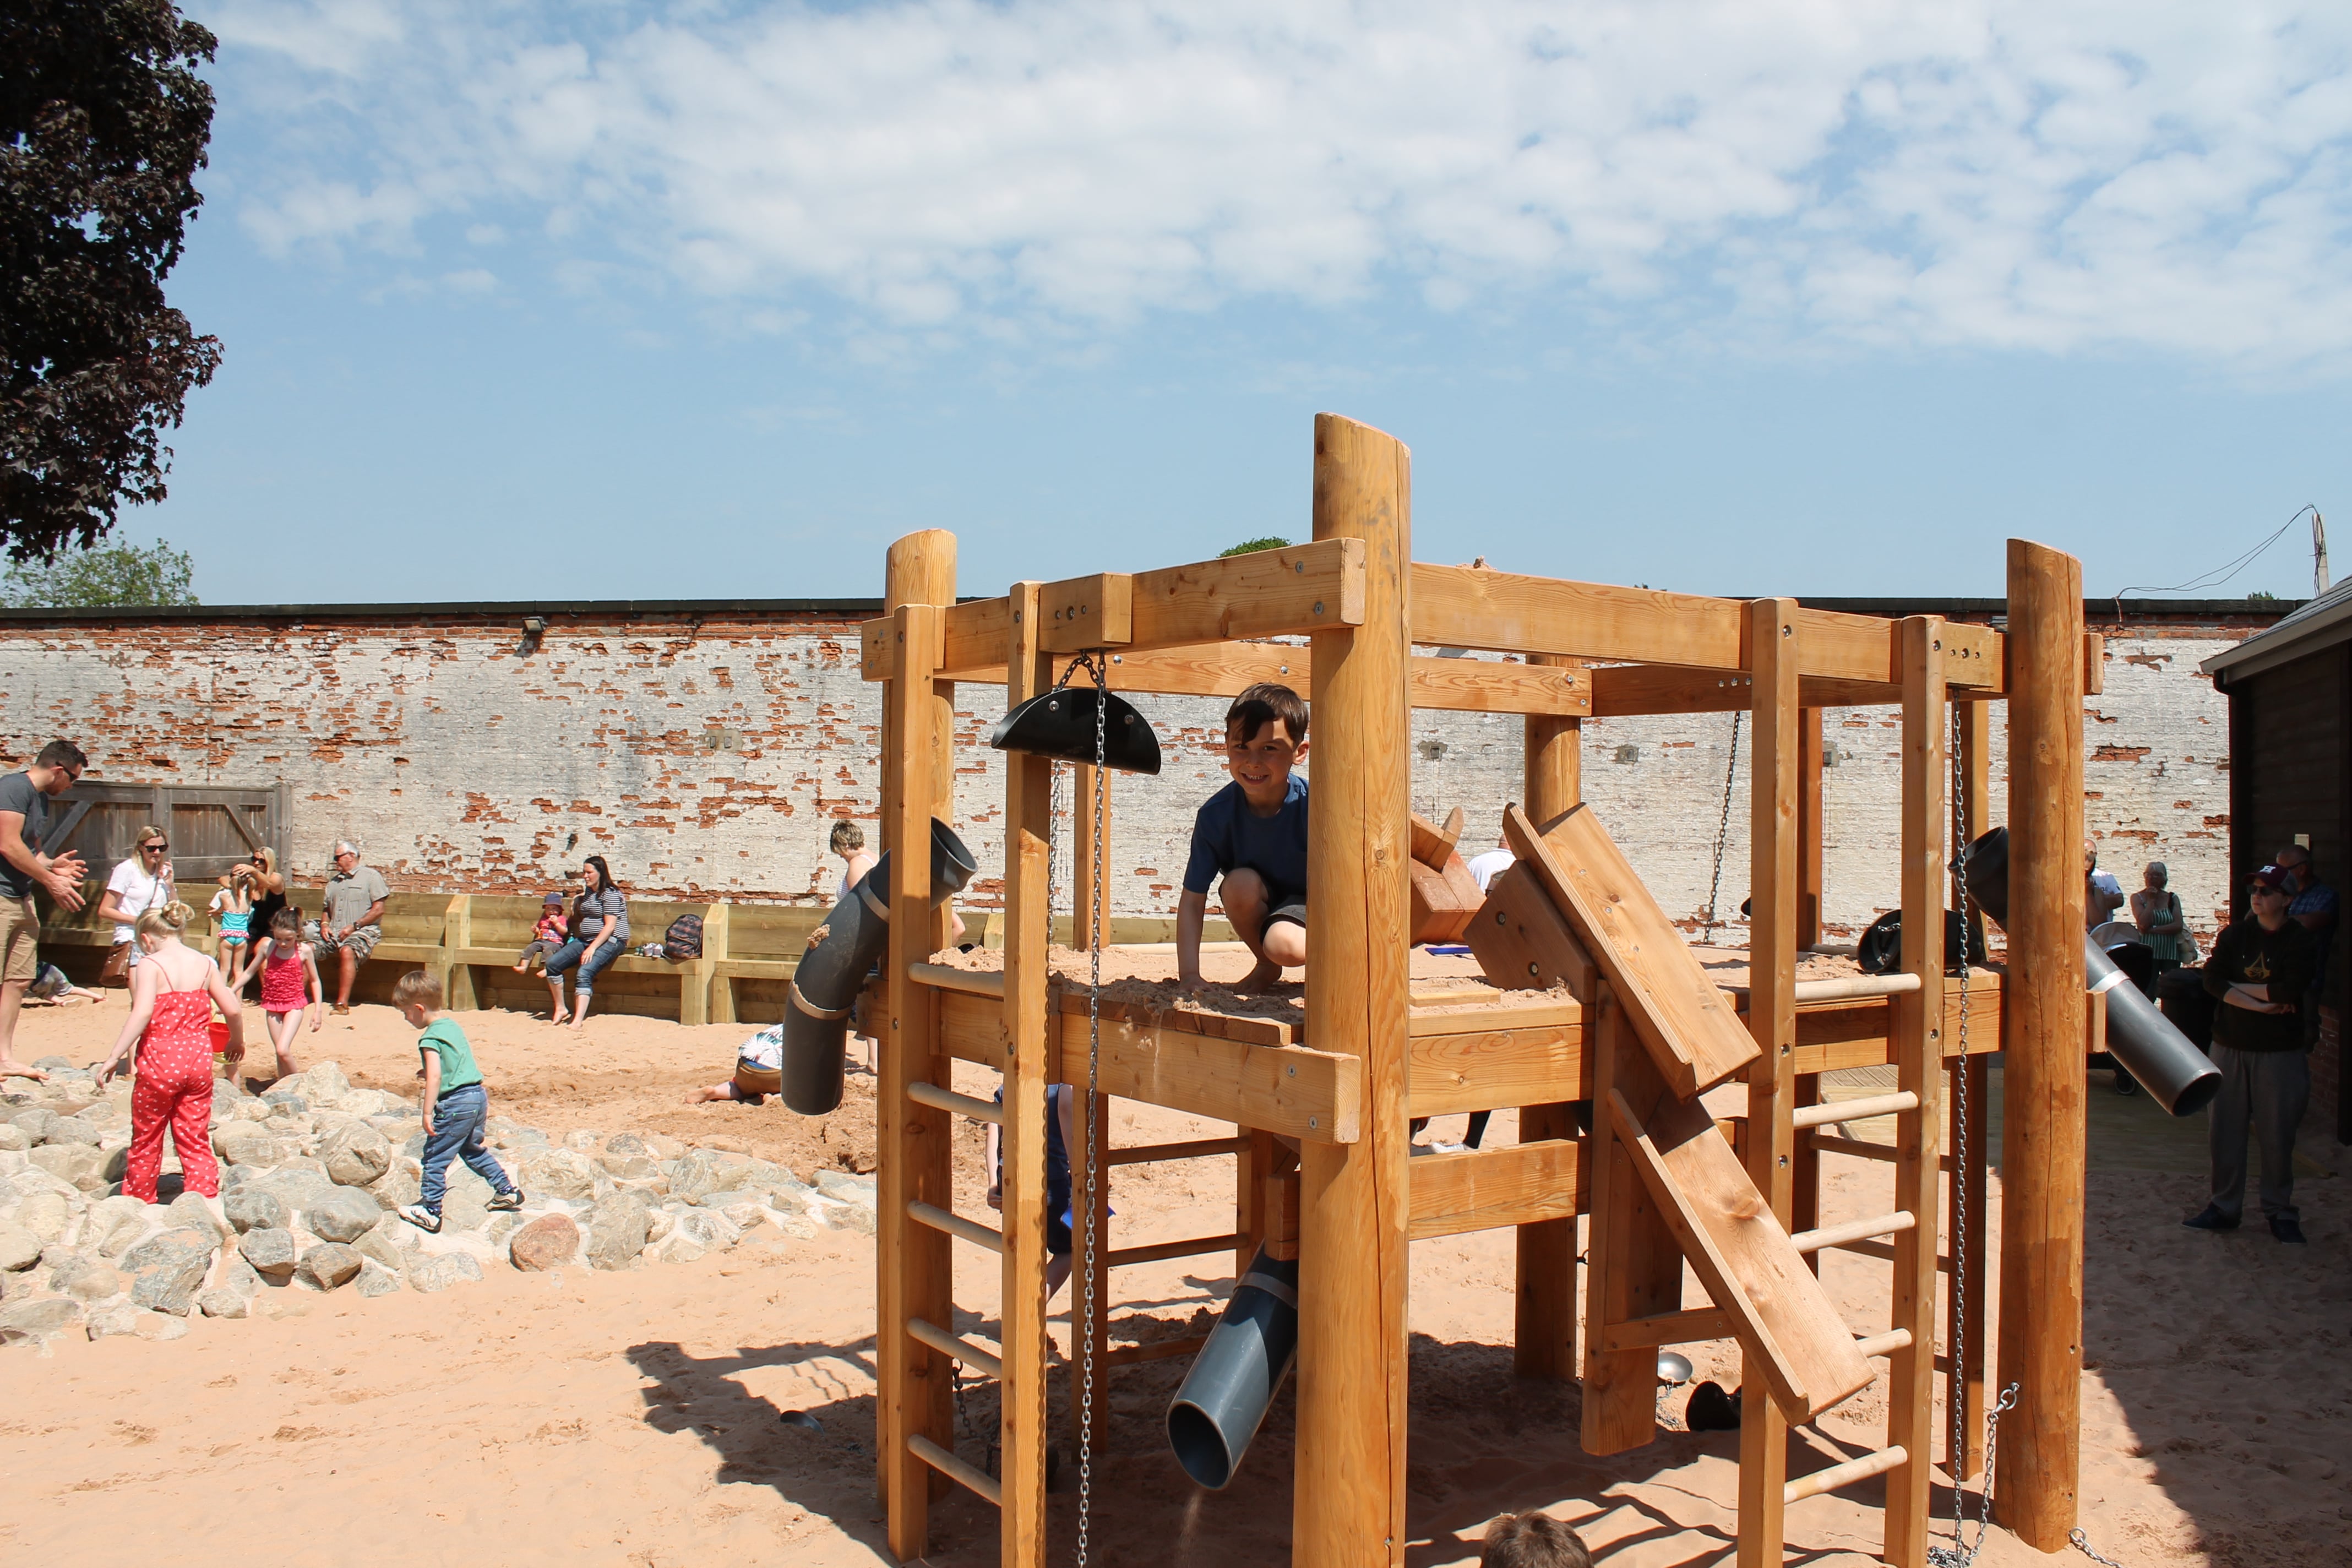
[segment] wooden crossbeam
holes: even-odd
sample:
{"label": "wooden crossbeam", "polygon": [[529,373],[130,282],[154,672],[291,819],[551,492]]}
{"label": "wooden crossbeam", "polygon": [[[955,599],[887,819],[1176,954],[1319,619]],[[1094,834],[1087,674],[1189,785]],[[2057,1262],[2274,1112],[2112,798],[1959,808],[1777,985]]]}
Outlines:
{"label": "wooden crossbeam", "polygon": [[1586,1199],[1582,1140],[1558,1139],[1412,1158],[1408,1167],[1411,1196],[1410,1237],[1414,1240],[1573,1216],[1582,1211]]}

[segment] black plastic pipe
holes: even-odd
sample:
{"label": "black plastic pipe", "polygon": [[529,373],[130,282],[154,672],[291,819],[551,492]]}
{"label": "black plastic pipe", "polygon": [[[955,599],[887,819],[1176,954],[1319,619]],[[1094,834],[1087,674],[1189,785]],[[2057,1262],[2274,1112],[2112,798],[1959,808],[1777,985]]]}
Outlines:
{"label": "black plastic pipe", "polygon": [[[791,1110],[804,1115],[824,1115],[837,1108],[843,1097],[846,1038],[851,1014],[866,979],[888,945],[890,855],[886,853],[835,908],[824,923],[824,938],[803,956],[789,984],[783,1024],[781,1095]],[[973,857],[957,835],[941,821],[931,820],[931,905],[938,905],[965,887],[978,868]]]}
{"label": "black plastic pipe", "polygon": [[[2207,1057],[2182,1034],[2084,932],[2086,990],[2106,995],[2106,1050],[2158,1102],[2174,1116],[2187,1116],[2203,1109],[2218,1093],[2221,1076]],[[2005,926],[2008,884],[2007,828],[1995,827],[1969,845],[1961,857],[1961,868],[1970,897],[1990,918]]]}
{"label": "black plastic pipe", "polygon": [[1295,1359],[1297,1342],[1297,1262],[1273,1261],[1261,1247],[1196,1358],[1168,1412],[1167,1427],[1171,1448],[1187,1474],[1198,1484],[1217,1490],[1230,1482]]}

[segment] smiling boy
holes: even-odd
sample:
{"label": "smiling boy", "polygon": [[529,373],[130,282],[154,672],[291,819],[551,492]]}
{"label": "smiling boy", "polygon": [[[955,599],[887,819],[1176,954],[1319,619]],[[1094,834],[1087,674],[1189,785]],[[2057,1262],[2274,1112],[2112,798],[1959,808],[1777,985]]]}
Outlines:
{"label": "smiling boy", "polygon": [[1180,903],[1177,939],[1180,984],[1192,989],[1201,984],[1200,948],[1211,886],[1222,875],[1221,896],[1227,920],[1258,961],[1242,988],[1258,988],[1278,980],[1284,969],[1304,966],[1307,956],[1307,780],[1292,771],[1307,752],[1308,708],[1297,693],[1286,686],[1261,683],[1246,689],[1233,702],[1226,718],[1226,761],[1233,781],[1198,809]]}

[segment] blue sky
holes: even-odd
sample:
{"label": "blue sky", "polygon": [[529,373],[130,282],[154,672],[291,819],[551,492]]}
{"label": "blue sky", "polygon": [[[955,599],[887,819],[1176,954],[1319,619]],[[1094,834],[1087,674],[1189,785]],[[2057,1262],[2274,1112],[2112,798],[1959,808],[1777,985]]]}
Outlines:
{"label": "blue sky", "polygon": [[[2124,4],[1290,4],[517,5],[488,0],[194,0],[222,40],[209,199],[171,294],[227,356],[177,437],[172,499],[122,522],[191,548],[209,602],[871,595],[889,538],[936,524],[962,535],[963,587],[1193,559],[1252,534],[1306,532],[1311,415],[1329,408],[1383,426],[1413,447],[1419,557],[1736,595],[1999,594],[2002,537],[2021,532],[2081,553],[2090,592],[2177,584],[2257,542],[2307,501],[2352,523],[2347,440],[2352,345],[2352,13],[2258,4],[2174,16]],[[2221,592],[2310,590],[2302,528]]]}

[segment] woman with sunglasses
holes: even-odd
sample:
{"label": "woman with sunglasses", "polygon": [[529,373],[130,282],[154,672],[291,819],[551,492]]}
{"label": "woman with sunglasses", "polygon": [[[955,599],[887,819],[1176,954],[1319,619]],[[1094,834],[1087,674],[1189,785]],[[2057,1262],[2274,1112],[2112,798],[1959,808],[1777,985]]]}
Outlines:
{"label": "woman with sunglasses", "polygon": [[173,868],[166,857],[170,844],[163,829],[151,824],[142,827],[133,841],[133,854],[113,868],[100,910],[100,919],[113,921],[112,947],[101,973],[100,984],[128,984],[130,971],[143,960],[143,950],[134,940],[134,925],[140,914],[169,905],[176,899]]}

